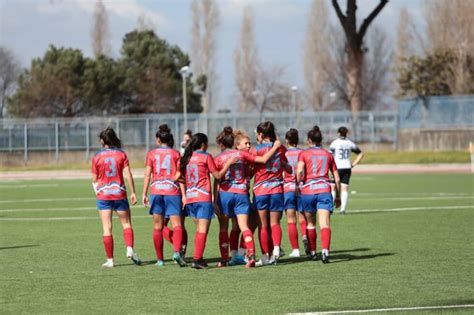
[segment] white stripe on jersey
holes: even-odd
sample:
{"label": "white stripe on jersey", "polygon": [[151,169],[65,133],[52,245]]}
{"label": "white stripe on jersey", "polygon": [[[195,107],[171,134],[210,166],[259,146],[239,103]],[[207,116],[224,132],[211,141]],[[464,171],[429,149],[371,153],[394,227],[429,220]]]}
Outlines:
{"label": "white stripe on jersey", "polygon": [[332,152],[338,169],[350,169],[351,167],[350,153],[359,150],[357,146],[350,140],[346,138],[338,138],[331,143],[330,148]]}

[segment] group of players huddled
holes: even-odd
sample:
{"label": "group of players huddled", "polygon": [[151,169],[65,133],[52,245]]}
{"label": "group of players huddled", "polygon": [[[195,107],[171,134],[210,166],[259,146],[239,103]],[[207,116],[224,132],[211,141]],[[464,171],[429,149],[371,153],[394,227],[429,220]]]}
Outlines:
{"label": "group of players huddled", "polygon": [[[347,128],[339,128],[339,138],[332,142],[329,150],[322,148],[323,134],[317,125],[307,132],[307,149],[299,148],[299,132],[295,129],[288,130],[285,136],[286,147],[277,138],[274,124],[267,120],[256,127],[257,146],[252,149],[250,138],[245,132],[225,127],[215,140],[222,152],[214,158],[208,151],[208,138],[204,133],[186,134],[189,139],[185,145],[182,154],[174,149],[174,139],[168,125],[161,125],[156,133],[156,147],[147,153],[142,199],[153,218],[153,238],[158,267],[164,266],[163,244],[166,239],[173,247],[173,260],[181,267],[188,266],[185,257],[189,237],[185,225],[185,218],[190,216],[196,226],[194,238],[194,250],[191,268],[203,269],[208,267],[203,255],[212,218],[216,215],[219,222],[219,246],[221,257],[218,267],[243,264],[248,268],[277,263],[284,253],[281,247],[282,235],[281,218],[285,210],[287,215],[287,230],[292,250],[289,257],[300,257],[297,223],[299,224],[306,255],[311,260],[321,259],[323,263],[328,263],[331,238],[330,217],[334,207],[341,207],[340,213],[344,215],[348,196],[348,186],[352,168],[362,159],[363,153],[354,143],[346,138]],[[142,263],[133,249],[134,241],[130,210],[124,178],[128,180],[131,202],[134,206],[138,202],[127,156],[121,148],[121,142],[112,128],[107,128],[98,135],[103,148],[92,159],[93,188],[96,194],[96,202],[103,229],[103,242],[107,258],[104,267],[114,267],[114,243],[112,235],[112,212],[116,212],[122,224],[124,241],[127,248],[127,257],[137,264]],[[319,223],[321,244],[321,254],[319,258],[316,252],[316,218]],[[260,260],[256,260],[256,247],[254,237],[256,230],[261,251]],[[357,153],[357,157],[352,164],[349,158],[351,152]],[[250,192],[253,177],[253,201]]]}

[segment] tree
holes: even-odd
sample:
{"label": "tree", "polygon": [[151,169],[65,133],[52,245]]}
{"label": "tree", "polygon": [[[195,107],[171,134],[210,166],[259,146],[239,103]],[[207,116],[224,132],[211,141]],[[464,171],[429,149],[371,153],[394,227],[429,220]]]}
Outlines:
{"label": "tree", "polygon": [[334,8],[345,35],[347,54],[347,68],[346,73],[348,97],[350,101],[350,105],[352,112],[357,112],[361,110],[363,105],[363,77],[364,55],[364,38],[370,25],[388,2],[388,0],[380,0],[378,5],[374,9],[364,20],[357,30],[357,15],[356,17],[357,4],[357,0],[347,0],[346,14],[344,16],[337,0],[332,0],[332,4]]}
{"label": "tree", "polygon": [[31,117],[72,117],[83,113],[85,109],[85,104],[82,99],[81,91],[82,81],[85,65],[85,59],[81,51],[77,49],[65,48],[57,48],[51,45],[45,54],[43,58],[39,58],[33,59],[29,70],[25,70],[20,76],[18,82],[18,88],[16,92],[9,100],[7,106],[9,112],[16,116],[28,118]]}
{"label": "tree", "polygon": [[12,51],[5,47],[0,46],[0,108],[0,117],[3,117],[7,98],[11,93],[14,89],[17,78],[20,72],[20,68],[19,63],[14,55]]}
{"label": "tree", "polygon": [[252,106],[249,110],[254,110],[261,115],[263,112],[272,111],[288,111],[291,100],[291,92],[289,87],[285,82],[286,71],[284,67],[274,65],[266,68],[259,65],[258,72],[258,78],[255,90],[251,94],[251,102],[248,103]]}
{"label": "tree", "polygon": [[[189,58],[178,46],[171,46],[164,40],[159,38],[152,30],[142,32],[134,31],[126,34],[122,46],[122,57],[119,63],[120,70],[124,73],[125,79],[121,85],[121,90],[123,94],[123,101],[119,112],[126,113],[163,112],[182,112],[182,80],[180,72],[180,68],[190,63]],[[203,109],[200,104],[200,95],[194,92],[194,85],[188,77],[187,86],[188,112],[199,112]]]}
{"label": "tree", "polygon": [[257,49],[255,41],[253,15],[251,7],[247,6],[244,9],[240,33],[239,43],[234,52],[235,79],[238,90],[238,96],[241,112],[246,112],[256,106],[253,94],[257,87],[257,77],[258,57]]}
{"label": "tree", "polygon": [[193,0],[191,4],[192,20],[193,20],[191,32],[192,36],[191,51],[191,59],[196,77],[203,89],[202,104],[204,114],[211,111],[217,91],[216,90],[216,83],[215,60],[217,32],[219,24],[219,9],[216,0]]}
{"label": "tree", "polygon": [[93,21],[91,32],[92,46],[93,52],[96,58],[102,55],[109,55],[111,50],[110,43],[110,32],[108,24],[108,19],[107,12],[102,0],[97,0],[94,10]]}
{"label": "tree", "polygon": [[313,0],[309,15],[304,52],[304,69],[306,98],[313,109],[321,111],[327,106],[327,96],[329,88],[328,83],[327,74],[333,71],[328,67],[331,61],[328,43],[330,40],[330,25],[327,7],[324,0]]}

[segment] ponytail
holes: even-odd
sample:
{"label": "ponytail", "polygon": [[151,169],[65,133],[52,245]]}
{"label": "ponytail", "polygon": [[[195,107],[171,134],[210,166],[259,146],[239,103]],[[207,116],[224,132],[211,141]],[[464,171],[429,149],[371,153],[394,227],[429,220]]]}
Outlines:
{"label": "ponytail", "polygon": [[318,126],[316,125],[308,132],[307,136],[309,140],[310,139],[313,144],[317,146],[320,146],[322,142],[322,134]]}
{"label": "ponytail", "polygon": [[162,124],[164,125],[160,125],[158,130],[155,135],[157,139],[159,139],[162,144],[166,144],[167,146],[172,147],[174,146],[174,138],[172,134],[171,135],[171,131],[167,124]]}
{"label": "ponytail", "polygon": [[100,132],[99,137],[103,142],[104,146],[107,145],[108,147],[115,148],[121,148],[122,144],[121,145],[121,141],[116,134],[113,128],[109,127],[104,130]]}
{"label": "ponytail", "polygon": [[228,126],[223,129],[223,130],[216,138],[217,145],[218,144],[220,144],[226,148],[232,148],[234,144],[234,136],[232,127]]}
{"label": "ponytail", "polygon": [[199,150],[202,146],[204,144],[208,144],[208,138],[205,134],[201,133],[195,133],[191,138],[188,144],[185,149],[184,153],[180,160],[180,171],[183,176],[186,172],[186,168],[191,158],[194,151]]}

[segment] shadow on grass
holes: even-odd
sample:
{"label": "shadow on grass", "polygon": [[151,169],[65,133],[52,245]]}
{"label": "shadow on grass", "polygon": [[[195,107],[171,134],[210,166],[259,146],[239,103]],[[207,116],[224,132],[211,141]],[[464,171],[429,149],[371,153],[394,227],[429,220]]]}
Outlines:
{"label": "shadow on grass", "polygon": [[30,244],[32,245],[22,245],[14,246],[0,247],[0,250],[17,249],[23,248],[36,247],[40,246],[41,245],[36,245]]}

